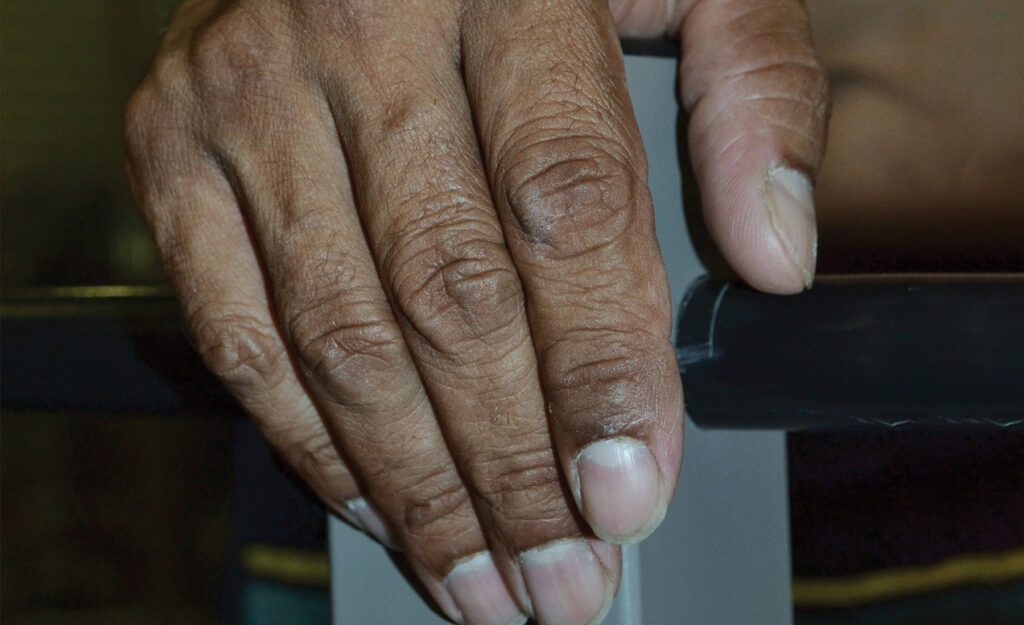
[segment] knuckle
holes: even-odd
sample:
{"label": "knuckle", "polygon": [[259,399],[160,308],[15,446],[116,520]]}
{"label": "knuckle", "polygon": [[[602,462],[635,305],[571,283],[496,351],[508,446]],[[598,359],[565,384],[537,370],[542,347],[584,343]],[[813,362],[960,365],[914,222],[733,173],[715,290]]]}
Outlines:
{"label": "knuckle", "polygon": [[361,0],[335,0],[331,2],[324,2],[320,0],[292,0],[291,7],[303,24],[307,24],[315,32],[331,35],[339,41],[350,41],[364,36],[367,30],[379,28],[381,23],[385,22],[386,16],[380,3]]}
{"label": "knuckle", "polygon": [[123,139],[129,161],[140,161],[164,154],[175,145],[183,134],[193,98],[187,59],[179,37],[168,35],[169,41],[165,41],[146,77],[127,103],[123,120]]}
{"label": "knuckle", "polygon": [[182,141],[182,131],[178,122],[176,107],[165,95],[160,85],[150,78],[143,83],[132,96],[126,107],[123,120],[123,143],[125,150],[125,156],[129,164],[134,166],[144,162],[167,158],[178,149]]}
{"label": "knuckle", "polygon": [[246,395],[256,395],[281,383],[286,375],[286,352],[273,329],[250,316],[242,314],[229,314],[205,319],[194,324],[197,350],[209,369],[228,386],[238,393]]}
{"label": "knuckle", "polygon": [[620,239],[628,233],[636,217],[636,201],[638,194],[646,191],[645,181],[625,160],[614,155],[625,151],[608,147],[607,140],[582,137],[564,137],[531,142],[500,164],[499,171],[505,201],[523,237],[529,242],[543,244],[549,254],[559,257],[571,256],[602,247]]}
{"label": "knuckle", "polygon": [[[468,344],[476,341],[491,342],[500,338],[504,330],[511,329],[524,310],[524,306],[516,272],[506,256],[503,244],[477,236],[464,237],[461,241],[438,244],[419,244],[428,236],[419,236],[420,242],[412,241],[410,245],[421,248],[395,263],[394,284],[398,308],[416,334],[441,353],[452,355],[463,352]],[[451,240],[451,233],[444,235]]]}
{"label": "knuckle", "polygon": [[808,50],[801,55],[782,58],[767,56],[745,66],[742,70],[722,77],[721,89],[723,96],[732,97],[741,102],[780,102],[784,108],[805,110],[809,109],[813,113],[826,110],[830,99],[830,89],[826,71],[812,51]]}
{"label": "knuckle", "polygon": [[169,34],[163,43],[147,75],[146,81],[154,85],[154,91],[160,91],[165,100],[173,100],[175,95],[179,97],[187,91],[191,72],[188,62],[187,45],[187,38],[176,32],[174,35]]}
{"label": "knuckle", "polygon": [[[647,418],[647,398],[657,396],[661,384],[667,379],[661,357],[664,347],[652,336],[640,331],[625,332],[617,329],[579,331],[543,348],[540,357],[552,404],[579,426],[596,428],[592,434],[606,435],[626,430]],[[580,345],[600,346],[600,351],[590,347],[581,351]]]}
{"label": "knuckle", "polygon": [[560,484],[560,475],[552,449],[548,448],[517,450],[512,453],[494,454],[474,460],[470,466],[474,491],[492,515],[500,518],[507,522],[533,522],[554,521],[564,516],[566,507]]}
{"label": "knuckle", "polygon": [[187,54],[190,71],[196,90],[207,103],[218,104],[225,100],[232,101],[243,100],[268,93],[271,80],[278,72],[276,68],[282,64],[282,53],[288,49],[279,40],[275,18],[265,13],[258,14],[241,8],[233,8],[203,25],[191,39]]}
{"label": "knuckle", "polygon": [[381,137],[402,139],[407,137],[411,140],[425,129],[436,126],[440,111],[436,102],[424,96],[422,88],[414,83],[403,81],[388,86],[379,123]]}
{"label": "knuckle", "polygon": [[[810,51],[806,56],[774,60],[769,58],[753,65],[737,75],[723,91],[723,97],[738,103],[767,129],[782,133],[798,166],[809,171],[817,170],[816,163],[823,151],[831,103],[829,81],[821,65]],[[718,115],[731,114],[724,109]]]}
{"label": "knuckle", "polygon": [[418,481],[415,486],[406,490],[401,506],[401,518],[407,532],[414,538],[435,538],[449,535],[461,525],[460,520],[468,520],[472,518],[472,508],[468,492],[456,473],[448,470],[442,470],[433,473]]}
{"label": "knuckle", "polygon": [[[371,0],[290,0],[289,4],[294,22],[302,25],[302,34],[310,43],[331,42],[332,46],[323,50],[323,54],[333,54],[345,65],[358,66],[360,73],[383,79],[395,61],[407,65],[418,60],[402,53],[409,50],[409,44],[429,40],[432,50],[439,46],[453,53],[453,62],[457,62],[457,47],[459,39],[459,30],[457,26],[457,3],[433,3],[434,20],[418,22],[419,31],[411,34],[404,25],[406,15],[402,3],[382,2]],[[364,62],[368,58],[376,59],[373,63]]]}
{"label": "knuckle", "polygon": [[125,111],[123,130],[124,134],[123,139],[127,156],[131,160],[137,160],[147,154],[151,154],[157,141],[154,121],[161,111],[152,94],[152,90],[147,85],[143,85],[133,95],[129,101]]}
{"label": "knuckle", "polygon": [[383,306],[372,302],[353,301],[350,294],[328,297],[291,313],[287,326],[300,359],[333,400],[343,405],[353,406],[359,403],[358,397],[366,396],[366,390],[388,388],[395,377],[395,371],[402,359],[403,343],[395,327],[389,321]]}

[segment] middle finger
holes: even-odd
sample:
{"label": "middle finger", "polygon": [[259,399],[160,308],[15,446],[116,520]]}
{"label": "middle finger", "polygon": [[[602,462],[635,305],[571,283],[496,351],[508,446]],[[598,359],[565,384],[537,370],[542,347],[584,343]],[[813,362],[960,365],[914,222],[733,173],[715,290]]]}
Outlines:
{"label": "middle finger", "polygon": [[[349,159],[358,208],[379,272],[450,449],[472,495],[494,559],[526,609],[532,601],[557,602],[559,606],[535,605],[536,614],[559,614],[558,622],[589,622],[610,599],[617,578],[618,552],[590,539],[573,506],[554,454],[520,279],[506,247],[504,233],[492,203],[455,49],[390,38],[388,49],[376,48],[375,53],[396,57],[376,62],[372,69],[350,75],[333,92],[341,138]],[[438,22],[410,15],[387,20],[390,27],[402,27],[402,18],[430,25]],[[542,594],[524,584],[524,568],[532,586],[544,586]],[[357,96],[373,93],[385,96],[372,99]]]}

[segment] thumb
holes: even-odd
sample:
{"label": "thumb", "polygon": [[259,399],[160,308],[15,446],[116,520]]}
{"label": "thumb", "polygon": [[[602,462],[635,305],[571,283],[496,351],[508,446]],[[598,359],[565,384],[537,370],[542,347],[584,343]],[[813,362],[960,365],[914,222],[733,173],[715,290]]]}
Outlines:
{"label": "thumb", "polygon": [[682,59],[680,70],[681,98],[690,115],[688,137],[691,158],[701,191],[705,219],[710,233],[736,272],[753,287],[773,293],[792,293],[810,287],[814,277],[817,239],[811,186],[824,154],[829,100],[827,78],[812,49],[808,16],[799,0],[696,0],[684,13],[680,28]]}

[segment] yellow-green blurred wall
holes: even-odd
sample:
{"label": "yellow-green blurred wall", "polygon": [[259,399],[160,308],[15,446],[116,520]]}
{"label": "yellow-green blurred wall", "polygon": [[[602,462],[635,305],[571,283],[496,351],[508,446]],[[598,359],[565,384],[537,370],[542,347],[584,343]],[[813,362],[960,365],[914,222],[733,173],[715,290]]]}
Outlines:
{"label": "yellow-green blurred wall", "polygon": [[0,194],[3,284],[6,288],[45,284],[110,283],[148,283],[162,280],[154,255],[140,218],[134,214],[124,178],[121,142],[121,114],[128,96],[142,77],[177,0],[2,0],[0,7]]}

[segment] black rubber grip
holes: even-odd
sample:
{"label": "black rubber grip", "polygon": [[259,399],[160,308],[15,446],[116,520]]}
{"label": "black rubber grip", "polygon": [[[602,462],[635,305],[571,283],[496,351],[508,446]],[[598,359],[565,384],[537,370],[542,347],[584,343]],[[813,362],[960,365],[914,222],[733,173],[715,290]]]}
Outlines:
{"label": "black rubber grip", "polygon": [[677,354],[684,385],[687,412],[698,425],[711,428],[802,429],[872,426],[894,427],[947,426],[1024,427],[1024,280],[1019,276],[952,277],[896,276],[822,279],[811,290],[796,296],[771,296],[738,284],[699,279],[691,286],[681,306],[677,337]]}

